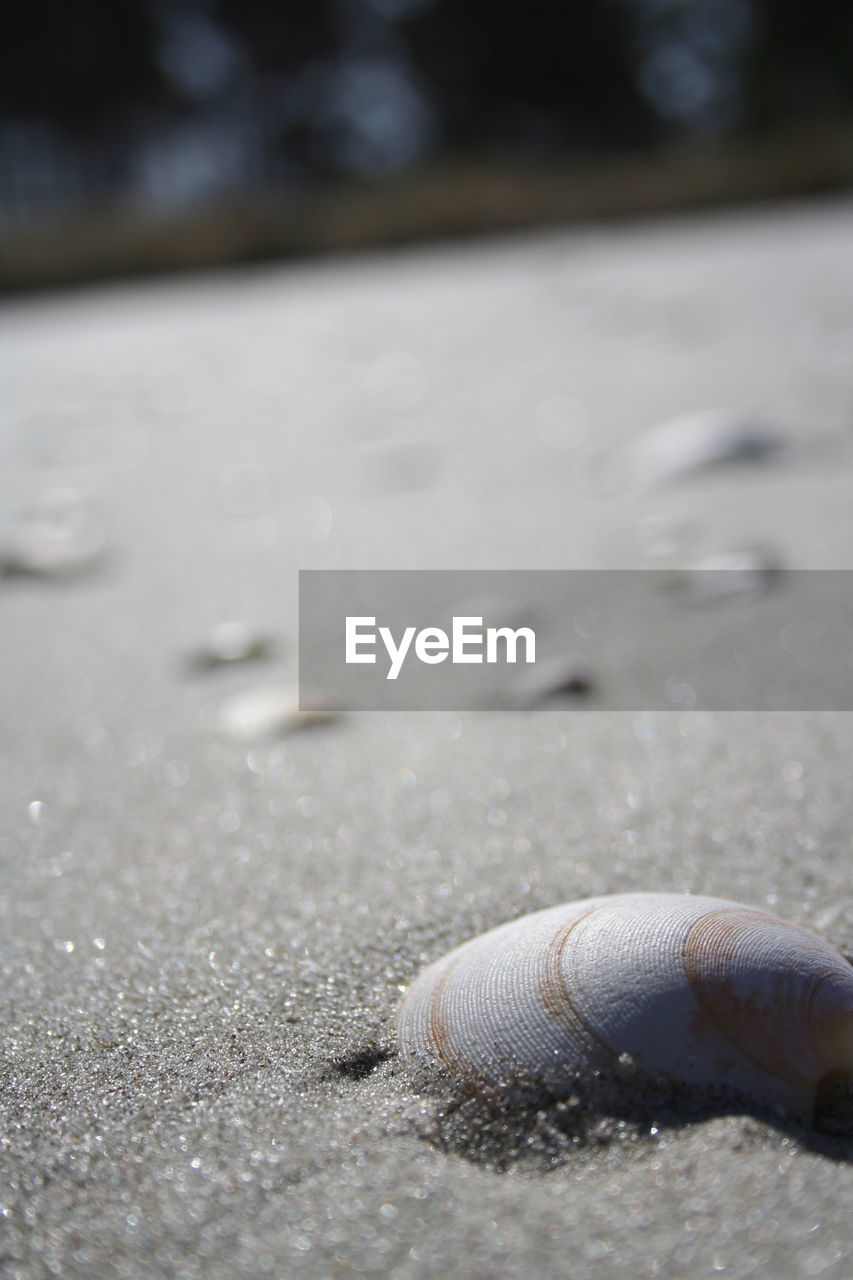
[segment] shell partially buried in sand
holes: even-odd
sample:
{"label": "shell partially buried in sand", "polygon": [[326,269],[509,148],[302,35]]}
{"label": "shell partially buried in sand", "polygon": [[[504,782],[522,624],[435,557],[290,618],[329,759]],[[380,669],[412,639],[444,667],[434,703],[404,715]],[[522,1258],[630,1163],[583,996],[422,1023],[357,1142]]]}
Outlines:
{"label": "shell partially buried in sand", "polygon": [[835,1110],[838,1091],[845,1095],[853,1078],[853,966],[823,940],[764,911],[721,899],[673,894],[630,894],[577,901],[522,917],[465,943],[423,971],[405,994],[397,1024],[403,1055],[441,1067],[468,1089],[541,1092],[558,1097],[574,1091],[578,1080],[618,1075],[627,1055],[635,1089],[646,1083],[731,1094],[763,1107],[781,1108],[810,1123]]}

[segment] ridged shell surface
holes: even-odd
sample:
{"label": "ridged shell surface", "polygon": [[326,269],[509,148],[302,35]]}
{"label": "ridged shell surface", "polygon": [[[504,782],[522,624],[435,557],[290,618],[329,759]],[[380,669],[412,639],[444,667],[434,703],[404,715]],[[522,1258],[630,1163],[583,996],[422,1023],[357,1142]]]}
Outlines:
{"label": "ridged shell surface", "polygon": [[722,899],[674,894],[629,894],[571,902],[509,922],[460,946],[422,972],[405,994],[397,1024],[403,1054],[440,1066],[471,1087],[535,1086],[557,1096],[573,1089],[579,1076],[616,1069],[622,1055],[629,1055],[639,1079],[725,1090],[811,1118],[817,1088],[829,1075],[853,1073],[853,966],[823,940],[766,912]]}

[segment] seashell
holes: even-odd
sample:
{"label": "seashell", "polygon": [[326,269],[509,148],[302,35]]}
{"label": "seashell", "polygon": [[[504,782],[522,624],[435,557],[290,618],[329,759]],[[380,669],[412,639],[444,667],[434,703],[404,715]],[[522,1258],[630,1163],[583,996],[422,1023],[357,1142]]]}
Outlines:
{"label": "seashell", "polygon": [[731,600],[756,598],[766,593],[779,578],[781,567],[776,557],[759,547],[719,553],[695,560],[686,567],[667,571],[663,584],[673,597],[686,606],[697,607],[720,604]]}
{"label": "seashell", "polygon": [[596,685],[582,658],[571,654],[558,655],[540,660],[528,671],[523,671],[513,683],[511,690],[512,704],[520,709],[566,706],[571,702],[589,700],[596,691]]}
{"label": "seashell", "polygon": [[32,514],[20,519],[11,532],[8,545],[0,554],[0,576],[54,579],[67,578],[90,570],[103,555],[106,542],[104,527],[96,514],[79,503],[73,491],[58,490],[47,493]]}
{"label": "seashell", "polygon": [[398,1041],[405,1057],[444,1069],[467,1090],[566,1097],[582,1082],[625,1081],[625,1063],[629,1063],[631,1090],[652,1086],[733,1096],[763,1108],[779,1108],[820,1127],[823,1117],[835,1124],[839,1096],[849,1099],[853,1076],[853,966],[819,937],[762,910],[712,897],[649,893],[608,896],[568,903],[519,918],[464,943],[423,971],[407,991],[398,1014]]}
{"label": "seashell", "polygon": [[191,674],[206,674],[219,668],[234,666],[244,663],[264,661],[272,656],[274,648],[272,641],[266,636],[253,630],[248,624],[238,620],[220,622],[213,627],[206,641],[187,656],[187,668]]}
{"label": "seashell", "polygon": [[300,702],[298,689],[277,684],[265,684],[247,688],[226,698],[220,705],[217,717],[218,727],[232,738],[249,741],[286,735],[332,723],[339,717],[334,709],[315,699]]}
{"label": "seashell", "polygon": [[743,412],[713,409],[684,414],[661,423],[640,435],[629,448],[637,477],[648,485],[730,466],[762,463],[783,453],[787,441],[777,430]]}

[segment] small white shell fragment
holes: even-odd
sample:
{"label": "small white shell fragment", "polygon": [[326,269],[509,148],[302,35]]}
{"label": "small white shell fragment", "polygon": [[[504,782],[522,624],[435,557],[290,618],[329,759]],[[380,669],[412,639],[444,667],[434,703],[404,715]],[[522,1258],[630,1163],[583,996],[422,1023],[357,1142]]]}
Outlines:
{"label": "small white shell fragment", "polygon": [[92,511],[76,502],[72,494],[65,498],[64,494],[46,498],[32,515],[20,519],[11,532],[7,545],[0,556],[0,566],[5,574],[38,577],[68,577],[89,569],[103,554],[106,539],[102,521]]}
{"label": "small white shell fragment", "polygon": [[188,664],[191,670],[200,673],[210,671],[220,667],[266,659],[271,655],[273,646],[266,636],[254,630],[245,622],[234,620],[221,622],[213,627],[205,643],[189,655]]}
{"label": "small white shell fragment", "polygon": [[694,561],[684,568],[670,570],[665,580],[667,589],[681,603],[695,607],[718,604],[727,600],[752,598],[764,594],[771,588],[780,568],[779,562],[769,553],[758,548],[746,548],[739,551],[731,551],[708,556]]}
{"label": "small white shell fragment", "polygon": [[779,454],[785,446],[785,439],[778,431],[747,413],[720,409],[713,409],[684,414],[668,420],[644,432],[628,448],[638,479],[647,484],[662,482],[729,465],[757,464]]}
{"label": "small white shell fragment", "polygon": [[296,732],[300,730],[333,722],[338,717],[335,711],[318,703],[300,707],[298,691],[292,687],[275,684],[254,686],[227,697],[219,706],[218,723],[221,730],[236,738],[249,741]]}
{"label": "small white shell fragment", "polygon": [[590,699],[595,691],[595,682],[583,658],[575,655],[556,655],[541,660],[528,670],[522,669],[512,684],[511,693],[513,705],[521,710],[548,706],[557,707]]}
{"label": "small white shell fragment", "polygon": [[818,1111],[840,1085],[848,1089],[853,1081],[853,966],[819,937],[763,911],[724,899],[650,892],[575,901],[519,918],[467,942],[424,970],[406,992],[398,1017],[399,1047],[408,1059],[442,1068],[468,1091],[568,1095],[580,1080],[615,1074],[630,1059],[633,1088],[664,1085],[732,1095],[764,1108],[781,1108],[806,1121],[819,1120]]}

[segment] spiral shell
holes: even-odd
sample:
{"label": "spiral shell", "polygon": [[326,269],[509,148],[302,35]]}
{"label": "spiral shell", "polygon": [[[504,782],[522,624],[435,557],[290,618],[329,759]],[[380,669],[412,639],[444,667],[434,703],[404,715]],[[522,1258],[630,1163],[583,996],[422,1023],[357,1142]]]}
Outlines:
{"label": "spiral shell", "polygon": [[811,1122],[817,1101],[853,1082],[853,966],[823,940],[762,910],[716,898],[655,893],[608,896],[565,904],[513,920],[460,946],[422,972],[406,993],[398,1017],[399,1044],[405,1056],[442,1067],[467,1088],[510,1091],[529,1088],[558,1097],[573,1091],[579,1079],[616,1073],[628,1054],[635,1088],[646,1082],[733,1094],[762,1107],[781,1108]]}

